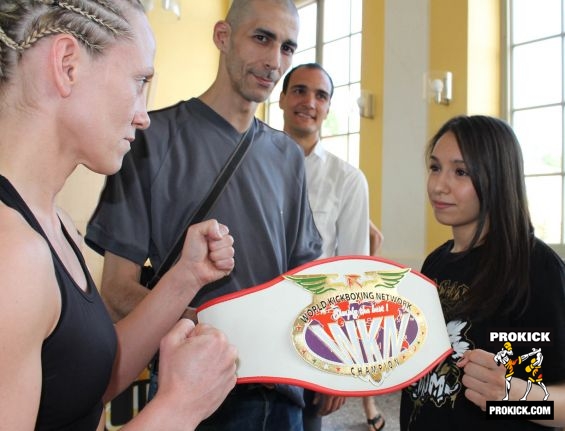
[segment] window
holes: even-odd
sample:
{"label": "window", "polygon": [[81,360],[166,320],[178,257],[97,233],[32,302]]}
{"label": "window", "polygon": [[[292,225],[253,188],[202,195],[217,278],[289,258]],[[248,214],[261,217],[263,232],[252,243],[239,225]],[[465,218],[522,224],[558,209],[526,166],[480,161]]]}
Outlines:
{"label": "window", "polygon": [[[332,78],[335,87],[330,112],[322,128],[322,138],[325,148],[355,166],[359,166],[359,141],[360,119],[356,101],[360,95],[361,59],[362,0],[319,0],[297,2],[300,18],[300,31],[298,41],[298,48],[293,59],[293,66],[309,62],[318,62],[326,69]],[[278,105],[278,100],[282,85],[282,78],[267,103],[267,121],[273,128],[283,129],[282,113]]]}
{"label": "window", "polygon": [[564,74],[563,70],[564,52],[564,0],[508,0],[509,105],[509,120],[513,126],[522,147],[530,212],[537,236],[551,244],[555,244],[558,251],[565,251],[564,206],[565,177],[564,162]]}

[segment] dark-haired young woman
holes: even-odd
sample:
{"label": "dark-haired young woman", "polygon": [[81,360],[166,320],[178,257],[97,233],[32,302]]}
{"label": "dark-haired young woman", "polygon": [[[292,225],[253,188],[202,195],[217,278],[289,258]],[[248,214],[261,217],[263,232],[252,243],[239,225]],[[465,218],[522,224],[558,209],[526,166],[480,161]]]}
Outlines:
{"label": "dark-haired young woman", "polygon": [[[453,238],[432,252],[423,263],[422,273],[437,283],[443,310],[454,353],[422,379],[405,389],[402,394],[400,422],[402,430],[525,430],[565,426],[565,266],[560,257],[534,235],[527,206],[522,157],[519,144],[510,126],[501,120],[485,116],[459,116],[448,121],[430,141],[427,156],[429,166],[428,195],[436,218],[440,223],[451,227]],[[513,402],[524,398],[528,401],[554,401],[554,420],[507,416],[498,421],[488,418],[485,411],[487,401]],[[550,342],[531,336],[529,342],[505,344],[503,334],[532,334],[542,331]]]}

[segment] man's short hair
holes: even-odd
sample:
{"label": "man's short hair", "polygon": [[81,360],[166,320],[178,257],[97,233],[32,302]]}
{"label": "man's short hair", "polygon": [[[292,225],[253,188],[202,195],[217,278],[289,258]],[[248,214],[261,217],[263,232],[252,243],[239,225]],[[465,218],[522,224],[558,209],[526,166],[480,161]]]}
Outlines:
{"label": "man's short hair", "polygon": [[330,98],[333,96],[334,88],[333,80],[329,74],[320,64],[316,63],[307,63],[301,64],[296,66],[289,71],[284,78],[283,82],[282,93],[286,94],[288,89],[289,82],[292,75],[295,71],[302,68],[313,69],[321,70],[327,77],[330,83]]}

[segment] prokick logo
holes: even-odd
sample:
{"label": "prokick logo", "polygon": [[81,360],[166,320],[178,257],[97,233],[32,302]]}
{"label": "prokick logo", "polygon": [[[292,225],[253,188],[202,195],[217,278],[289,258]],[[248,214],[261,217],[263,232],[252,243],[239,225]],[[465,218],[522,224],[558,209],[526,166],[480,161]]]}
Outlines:
{"label": "prokick logo", "polygon": [[515,366],[519,365],[529,359],[528,365],[524,367],[525,371],[528,375],[527,386],[525,393],[520,400],[525,401],[531,389],[533,383],[539,385],[543,390],[545,394],[543,401],[547,400],[549,396],[547,389],[543,381],[543,375],[541,369],[541,365],[543,361],[543,356],[541,348],[533,348],[531,352],[520,355],[513,359],[514,354],[511,342],[505,342],[502,350],[495,354],[494,360],[497,365],[504,365],[506,369],[506,393],[503,401],[508,400],[511,386],[511,382],[515,371]]}
{"label": "prokick logo", "polygon": [[[487,401],[487,417],[493,419],[553,419],[553,401],[548,401],[550,394],[543,380],[542,366],[543,362],[543,345],[551,343],[550,331],[534,331],[492,331],[489,338],[491,342],[503,342],[502,347],[494,356],[495,364],[505,366],[506,391],[502,401]],[[519,401],[508,401],[513,379],[517,375],[526,380],[527,384],[525,392]],[[543,401],[527,401],[533,385],[537,385],[542,389],[544,394]],[[530,346],[521,350],[515,350],[514,345]]]}

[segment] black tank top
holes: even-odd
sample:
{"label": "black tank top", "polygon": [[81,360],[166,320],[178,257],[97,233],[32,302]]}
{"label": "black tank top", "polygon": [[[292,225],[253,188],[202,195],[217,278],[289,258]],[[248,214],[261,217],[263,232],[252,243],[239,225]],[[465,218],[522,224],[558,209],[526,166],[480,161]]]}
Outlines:
{"label": "black tank top", "polygon": [[42,370],[42,388],[36,430],[96,430],[103,410],[102,397],[108,384],[116,351],[117,340],[114,327],[89,273],[80,251],[61,223],[62,230],[77,257],[86,276],[88,285],[87,292],[83,291],[74,281],[52,247],[41,227],[29,208],[7,179],[0,175],[0,199],[7,205],[21,213],[30,226],[45,238],[51,250],[55,272],[61,296],[61,312],[57,325],[52,333],[43,343],[41,356]]}

